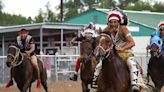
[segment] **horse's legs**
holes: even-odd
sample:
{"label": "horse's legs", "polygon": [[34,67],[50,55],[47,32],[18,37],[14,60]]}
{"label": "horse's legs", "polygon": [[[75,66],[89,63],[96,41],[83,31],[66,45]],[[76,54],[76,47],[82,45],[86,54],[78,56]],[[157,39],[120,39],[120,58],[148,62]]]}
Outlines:
{"label": "horse's legs", "polygon": [[82,81],[82,86],[83,92],[90,92],[89,87],[88,89],[88,84],[87,84],[83,82]]}
{"label": "horse's legs", "polygon": [[46,92],[48,92],[47,82],[41,79],[41,83],[44,88]]}
{"label": "horse's legs", "polygon": [[31,92],[31,85],[33,84],[30,84],[29,87],[29,92]]}
{"label": "horse's legs", "polygon": [[47,81],[47,76],[46,69],[41,66],[43,65],[39,65],[40,69],[40,75],[41,83],[44,88],[46,92],[48,92]]}
{"label": "horse's legs", "polygon": [[161,92],[161,88],[163,87],[159,86],[157,87],[155,87],[154,92]]}
{"label": "horse's legs", "polygon": [[27,92],[27,89],[30,87],[31,83],[31,79],[30,79],[26,81],[25,82],[23,88],[21,92]]}

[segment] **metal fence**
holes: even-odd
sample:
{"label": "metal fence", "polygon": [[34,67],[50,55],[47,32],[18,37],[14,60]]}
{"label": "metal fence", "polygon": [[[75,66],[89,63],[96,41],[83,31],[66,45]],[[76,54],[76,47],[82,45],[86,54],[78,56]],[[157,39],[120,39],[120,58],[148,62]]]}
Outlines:
{"label": "metal fence", "polygon": [[[55,55],[57,56],[53,55],[39,55],[38,57],[43,63],[47,70],[48,80],[49,82],[53,82],[60,81],[69,80],[70,74],[71,76],[74,72],[75,68],[75,64],[76,60],[79,56],[80,55]],[[10,75],[10,68],[7,67],[5,61],[6,63],[6,56],[0,56],[0,83],[6,83],[8,79],[9,81]],[[140,54],[141,55],[136,55],[135,57],[137,61],[138,61],[141,66],[142,66],[144,75],[147,73],[147,66],[149,58],[149,56],[147,56]]]}

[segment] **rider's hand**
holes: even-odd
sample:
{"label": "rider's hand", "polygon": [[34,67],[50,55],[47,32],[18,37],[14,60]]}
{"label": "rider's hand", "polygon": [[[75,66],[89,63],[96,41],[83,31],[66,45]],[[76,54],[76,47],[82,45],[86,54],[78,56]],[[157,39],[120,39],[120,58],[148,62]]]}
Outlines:
{"label": "rider's hand", "polygon": [[115,47],[116,50],[120,51],[124,51],[124,49],[117,45]]}
{"label": "rider's hand", "polygon": [[28,56],[30,56],[31,52],[29,51],[25,51]]}

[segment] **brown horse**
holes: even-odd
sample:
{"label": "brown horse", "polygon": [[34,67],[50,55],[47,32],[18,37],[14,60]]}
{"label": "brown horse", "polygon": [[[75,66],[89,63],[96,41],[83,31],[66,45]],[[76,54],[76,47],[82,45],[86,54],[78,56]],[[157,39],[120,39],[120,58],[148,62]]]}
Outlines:
{"label": "brown horse", "polygon": [[[164,52],[159,50],[159,48],[156,44],[152,44],[150,48],[150,52],[151,56],[149,61],[148,66],[147,78],[149,79],[149,75],[150,76],[154,84],[155,88],[154,87],[153,92],[160,92],[162,87],[164,86],[164,66],[163,68],[164,64]],[[163,41],[159,41],[162,39],[158,37],[154,37],[150,39],[152,39],[158,39],[154,41],[156,41],[160,44],[161,44],[163,43],[159,43]],[[152,42],[152,43],[156,43],[156,42],[153,42],[154,40]],[[149,83],[149,80],[148,81]]]}
{"label": "brown horse", "polygon": [[93,46],[93,42],[85,40],[83,42],[82,40],[81,47],[82,51],[81,60],[81,66],[80,70],[81,68],[80,74],[81,72],[80,76],[81,74],[82,86],[83,92],[88,92],[90,91],[88,85],[92,83],[93,73],[97,62],[96,61],[95,57],[93,53],[93,48],[94,50]]}
{"label": "brown horse", "polygon": [[[13,45],[9,45],[8,52],[7,51],[8,56],[7,54],[7,59],[6,63],[8,67],[11,67],[11,76],[13,77],[17,84],[17,86],[21,92],[26,92],[28,89],[29,87],[29,92],[31,92],[31,88],[32,84],[37,78],[37,74],[35,69],[31,62],[29,57],[27,55],[23,55],[23,53],[21,53],[19,48],[16,45],[12,44]],[[41,83],[44,88],[46,92],[48,92],[47,87],[47,81],[46,83],[47,77],[45,68],[43,68],[43,66],[42,62],[38,59],[38,64],[40,71]]]}
{"label": "brown horse", "polygon": [[112,39],[111,39],[110,35],[103,33],[101,33],[97,39],[98,43],[97,47],[95,51],[96,51],[96,55],[98,59],[98,61],[102,63],[102,66],[101,71],[98,78],[98,91],[96,92],[129,92],[133,91],[131,89],[130,76],[128,68],[125,61],[124,61],[120,58],[116,52],[115,48],[114,48]]}

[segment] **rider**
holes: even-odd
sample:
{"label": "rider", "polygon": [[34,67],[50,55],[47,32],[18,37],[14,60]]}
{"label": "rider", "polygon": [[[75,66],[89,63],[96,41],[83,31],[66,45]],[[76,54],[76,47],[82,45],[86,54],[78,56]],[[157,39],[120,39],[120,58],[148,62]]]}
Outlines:
{"label": "rider", "polygon": [[[26,29],[21,29],[19,32],[19,36],[17,36],[16,40],[16,44],[19,46],[20,50],[22,53],[26,53],[27,55],[31,57],[31,61],[34,67],[36,68],[37,72],[38,79],[37,83],[37,87],[38,89],[41,85],[40,77],[40,73],[37,61],[37,58],[35,54],[35,45],[33,37],[29,35],[29,31]],[[7,84],[6,87],[9,87],[13,85],[12,75],[11,73],[11,78]]]}
{"label": "rider", "polygon": [[[133,53],[131,52],[131,48],[135,46],[135,43],[130,32],[129,31],[126,26],[128,24],[123,22],[125,22],[125,21],[123,17],[124,15],[118,11],[114,10],[113,10],[109,12],[107,18],[107,26],[103,31],[103,32],[108,33],[110,33],[111,36],[115,47],[116,51],[121,58],[125,61],[126,61],[128,67],[130,72],[130,77],[132,88],[132,90],[139,90],[140,86],[138,84],[138,76],[139,70],[138,70],[136,61],[135,61]],[[96,68],[95,69],[93,80],[92,87],[93,88],[97,89],[98,85],[97,84],[97,79],[100,72],[100,71],[102,64],[97,64]],[[127,23],[127,20],[126,21]]]}
{"label": "rider", "polygon": [[[164,43],[164,21],[162,21],[158,24],[158,28],[156,29],[156,31],[153,32],[151,35],[151,38],[155,36],[159,36],[162,39],[163,43]],[[150,48],[150,45],[147,46],[147,48],[146,48],[148,50]],[[163,48],[164,48],[164,47],[162,48],[164,50]],[[163,44],[164,45],[164,44]]]}
{"label": "rider", "polygon": [[[80,41],[81,42],[86,39],[87,40],[89,40],[93,42],[92,46],[93,44],[93,48],[95,48],[95,42],[94,37],[96,36],[95,31],[95,25],[91,22],[85,27],[84,32],[82,32],[80,37],[76,36],[72,38],[71,42],[74,43],[77,41]],[[81,51],[82,53],[82,50],[80,50],[80,57],[77,59],[75,67],[75,73],[71,78],[70,76],[70,80],[77,81],[78,73],[78,71],[80,67],[80,63],[82,55]]]}

